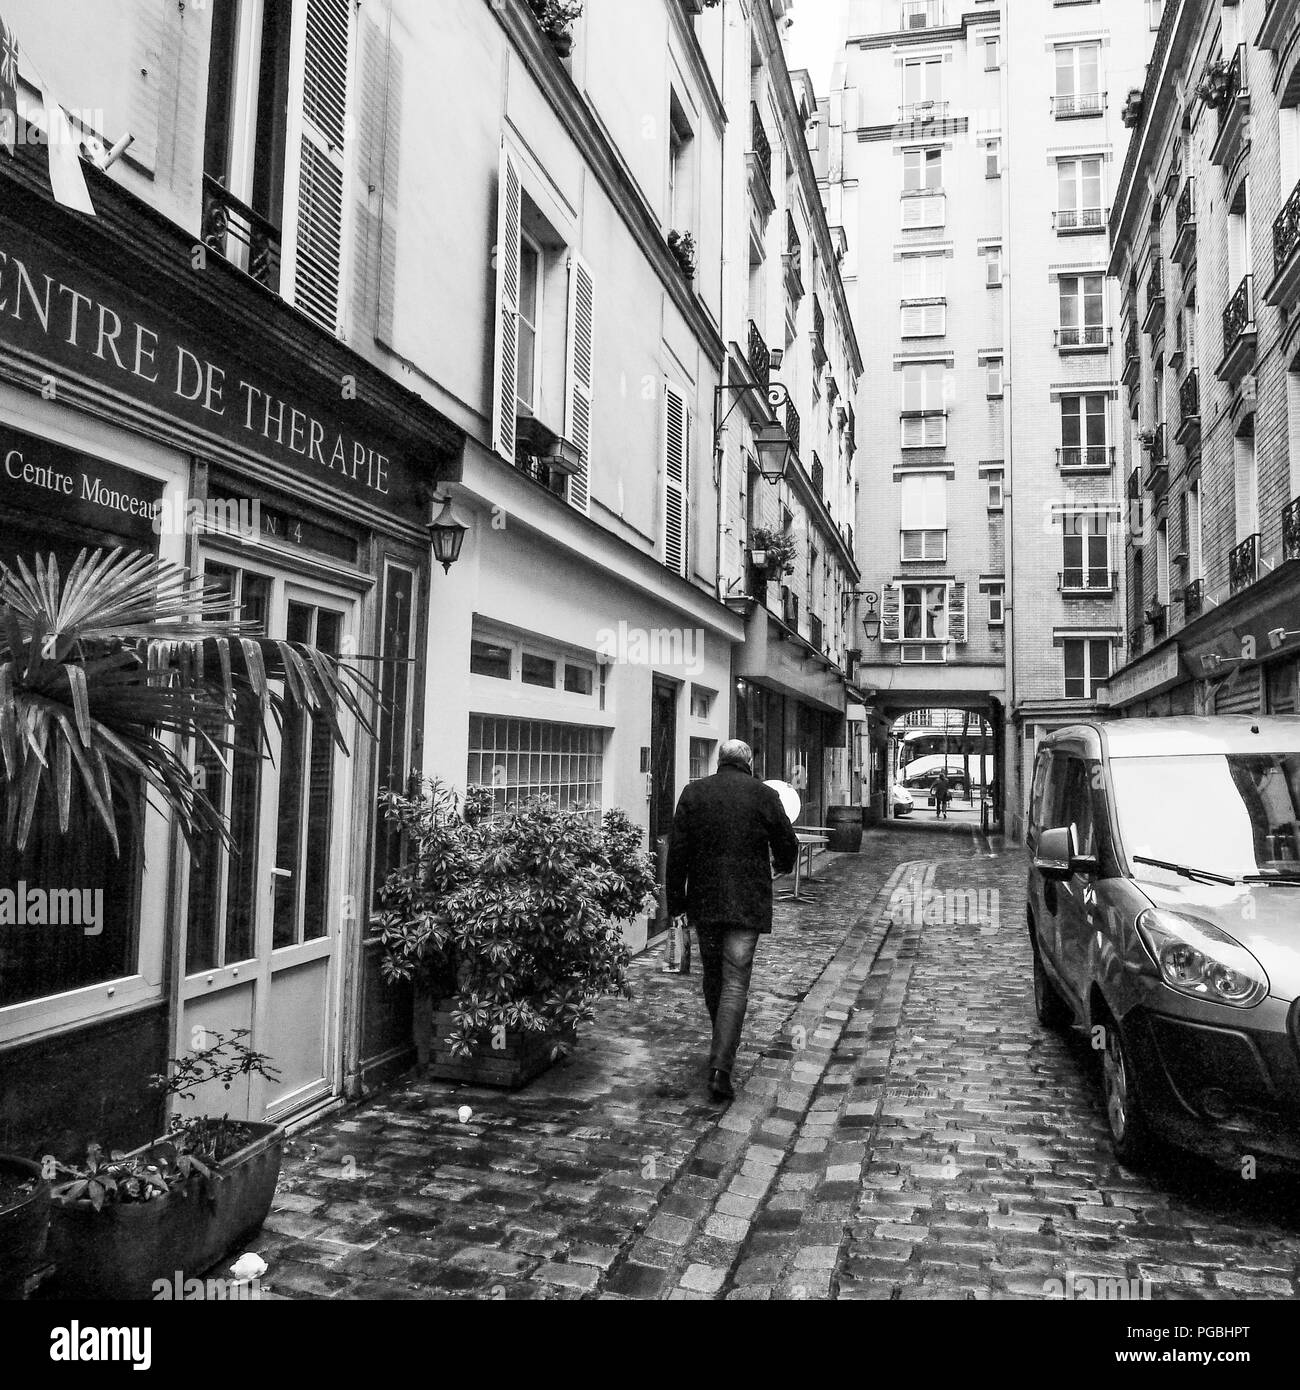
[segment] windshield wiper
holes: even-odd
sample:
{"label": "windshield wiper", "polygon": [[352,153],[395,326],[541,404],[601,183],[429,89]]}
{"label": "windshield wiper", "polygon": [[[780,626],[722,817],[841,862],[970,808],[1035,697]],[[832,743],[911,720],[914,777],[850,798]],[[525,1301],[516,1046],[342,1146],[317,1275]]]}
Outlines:
{"label": "windshield wiper", "polygon": [[1133,862],[1145,864],[1164,869],[1193,880],[1202,879],[1231,885],[1235,885],[1239,882],[1237,878],[1218,874],[1214,872],[1139,855],[1130,856]]}
{"label": "windshield wiper", "polygon": [[1277,872],[1268,874],[1260,873],[1243,875],[1243,882],[1252,883],[1264,883],[1300,885],[1300,872]]}

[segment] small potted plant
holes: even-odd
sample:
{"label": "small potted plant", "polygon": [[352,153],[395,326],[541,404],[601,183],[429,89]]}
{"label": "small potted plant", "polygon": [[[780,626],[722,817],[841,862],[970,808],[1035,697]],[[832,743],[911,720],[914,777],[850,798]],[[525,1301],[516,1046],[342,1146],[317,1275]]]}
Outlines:
{"label": "small potted plant", "polygon": [[49,1182],[44,1179],[40,1165],[17,1156],[0,1154],[0,1300],[12,1300],[22,1296],[24,1282],[40,1266],[47,1242],[51,1199]]}
{"label": "small potted plant", "polygon": [[776,530],[756,525],[750,531],[750,561],[754,569],[768,578],[793,573],[793,562],[797,554],[797,543],[789,530]]}
{"label": "small potted plant", "polygon": [[629,956],[620,925],[644,911],[656,888],[652,865],[640,848],[642,833],[622,811],[610,811],[600,820],[587,811],[562,809],[546,797],[495,808],[492,788],[470,788],[463,800],[435,778],[402,793],[383,791],[380,803],[411,849],[406,863],[389,873],[382,895],[382,971],[389,980],[413,979],[434,1009],[431,1070],[434,1075],[515,1089],[571,1050],[579,1025],[593,1018],[592,1002],[603,995],[630,996],[626,973]]}
{"label": "small potted plant", "polygon": [[[178,1270],[183,1277],[202,1274],[260,1227],[270,1208],[281,1166],[284,1135],[282,1126],[206,1115],[172,1119],[166,1135],[136,1150],[121,1152],[90,1143],[83,1163],[45,1160],[55,1180],[48,1252],[58,1267],[56,1290],[61,1297],[151,1299],[159,1280],[171,1284]],[[245,1029],[228,1034],[212,1033],[199,1038],[200,1049],[170,1063],[168,1073],[154,1076],[150,1087],[160,1094],[193,1100],[198,1087],[219,1080],[227,1090],[236,1076],[254,1074],[277,1080],[268,1058],[244,1045]]]}
{"label": "small potted plant", "polygon": [[1222,58],[1218,58],[1208,65],[1196,88],[1196,93],[1205,104],[1214,110],[1223,106],[1226,100],[1228,87],[1228,65]]}
{"label": "small potted plant", "polygon": [[683,275],[689,280],[694,279],[697,269],[695,240],[690,232],[682,233],[672,229],[667,235],[667,244],[677,261]]}
{"label": "small potted plant", "polygon": [[560,57],[568,57],[572,51],[574,40],[569,26],[583,13],[583,6],[580,0],[526,0],[541,29]]}

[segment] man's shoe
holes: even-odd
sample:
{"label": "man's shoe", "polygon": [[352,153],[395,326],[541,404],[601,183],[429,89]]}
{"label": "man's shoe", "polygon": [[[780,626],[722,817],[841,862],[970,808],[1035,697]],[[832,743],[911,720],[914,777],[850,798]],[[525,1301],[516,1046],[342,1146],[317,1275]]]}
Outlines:
{"label": "man's shoe", "polygon": [[710,1071],[709,1087],[712,1098],[716,1100],[729,1100],[734,1099],[734,1093],[728,1072],[717,1069]]}

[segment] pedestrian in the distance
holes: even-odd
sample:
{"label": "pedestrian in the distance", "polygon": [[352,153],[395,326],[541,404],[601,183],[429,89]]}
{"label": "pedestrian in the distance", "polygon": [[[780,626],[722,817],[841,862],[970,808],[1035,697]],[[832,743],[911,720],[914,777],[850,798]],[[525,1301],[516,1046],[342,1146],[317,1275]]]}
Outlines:
{"label": "pedestrian in the distance", "polygon": [[941,770],[934,784],[934,793],[936,810],[935,814],[936,818],[942,817],[947,819],[947,807],[950,791],[946,771]]}
{"label": "pedestrian in the distance", "polygon": [[781,874],[793,871],[799,850],[795,832],[776,792],[752,774],[752,749],[740,740],[729,740],[721,746],[717,774],[688,784],[679,798],[670,835],[667,868],[667,896],[670,915],[685,914],[698,935],[705,998],[713,1028],[709,1065],[709,1088],[714,1100],[734,1097],[730,1076],[740,1039],[758,936],[772,931],[772,869]]}

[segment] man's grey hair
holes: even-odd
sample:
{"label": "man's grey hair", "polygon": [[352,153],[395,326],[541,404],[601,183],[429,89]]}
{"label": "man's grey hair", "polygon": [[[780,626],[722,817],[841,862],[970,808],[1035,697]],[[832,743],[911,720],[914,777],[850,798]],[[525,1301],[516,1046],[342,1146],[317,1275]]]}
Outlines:
{"label": "man's grey hair", "polygon": [[740,766],[752,772],[753,754],[751,747],[742,740],[732,739],[723,743],[719,751],[718,760],[719,769],[725,765]]}

